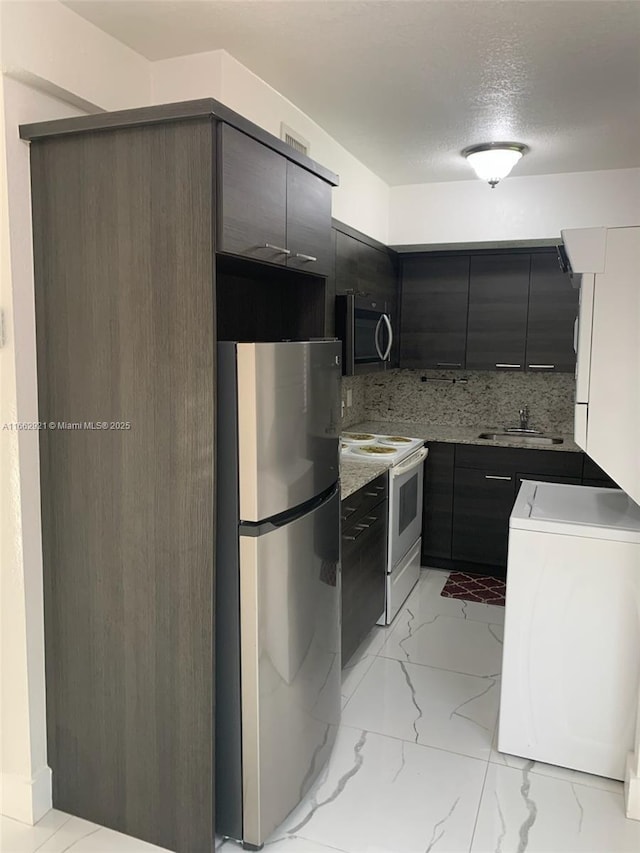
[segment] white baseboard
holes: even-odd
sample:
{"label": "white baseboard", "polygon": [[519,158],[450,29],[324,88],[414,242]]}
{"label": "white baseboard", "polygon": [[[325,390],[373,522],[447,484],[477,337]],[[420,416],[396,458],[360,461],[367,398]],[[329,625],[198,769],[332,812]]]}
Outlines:
{"label": "white baseboard", "polygon": [[2,773],[1,780],[0,805],[0,811],[3,815],[28,824],[33,825],[52,808],[52,778],[51,769],[47,766],[43,766],[30,778],[14,774]]}
{"label": "white baseboard", "polygon": [[633,772],[637,767],[633,753],[630,753],[627,760],[624,788],[625,792],[625,809],[627,818],[640,820],[640,776]]}

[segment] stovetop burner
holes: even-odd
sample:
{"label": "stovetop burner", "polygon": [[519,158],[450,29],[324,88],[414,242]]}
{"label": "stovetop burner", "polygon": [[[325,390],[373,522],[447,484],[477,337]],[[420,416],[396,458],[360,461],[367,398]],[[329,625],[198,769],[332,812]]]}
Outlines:
{"label": "stovetop burner", "polygon": [[422,446],[425,442],[421,439],[395,435],[382,435],[367,433],[346,432],[341,435],[341,455],[343,459],[360,462],[375,462],[393,466],[404,460]]}

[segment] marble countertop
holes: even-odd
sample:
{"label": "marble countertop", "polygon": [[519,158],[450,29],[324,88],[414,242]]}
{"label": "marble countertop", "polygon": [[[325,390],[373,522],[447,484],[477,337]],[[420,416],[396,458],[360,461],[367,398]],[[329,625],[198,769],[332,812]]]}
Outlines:
{"label": "marble countertop", "polygon": [[554,437],[563,438],[562,444],[548,445],[525,444],[515,439],[507,439],[493,440],[479,439],[478,435],[483,432],[497,432],[502,431],[504,427],[494,425],[456,426],[410,422],[382,421],[364,421],[350,426],[346,431],[353,432],[369,432],[379,434],[396,434],[423,439],[427,441],[478,445],[483,446],[515,447],[545,451],[581,452],[570,434],[553,433]]}
{"label": "marble countertop", "polygon": [[[348,427],[347,432],[369,432],[379,434],[389,434],[404,435],[429,441],[451,443],[531,449],[545,451],[581,452],[570,434],[554,433],[554,437],[563,438],[562,444],[546,445],[524,444],[516,439],[485,440],[477,438],[481,432],[497,432],[503,429],[494,425],[456,426],[410,422],[388,421],[364,421]],[[361,463],[341,460],[341,499],[343,500],[373,480],[387,469],[385,465],[378,463]]]}
{"label": "marble countertop", "polygon": [[341,499],[343,500],[351,495],[367,484],[371,482],[387,470],[387,466],[377,462],[357,462],[341,460],[340,466],[341,488]]}

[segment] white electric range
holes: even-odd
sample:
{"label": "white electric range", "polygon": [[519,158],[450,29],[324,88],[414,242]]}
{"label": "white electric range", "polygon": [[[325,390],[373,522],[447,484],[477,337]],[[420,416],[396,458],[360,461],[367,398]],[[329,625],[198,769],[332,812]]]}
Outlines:
{"label": "white electric range", "polygon": [[391,623],[405,600],[419,579],[420,567],[423,495],[423,468],[428,452],[422,439],[393,435],[348,432],[341,435],[341,459],[366,464],[373,462],[388,465],[388,524],[385,611],[378,623],[384,625]]}

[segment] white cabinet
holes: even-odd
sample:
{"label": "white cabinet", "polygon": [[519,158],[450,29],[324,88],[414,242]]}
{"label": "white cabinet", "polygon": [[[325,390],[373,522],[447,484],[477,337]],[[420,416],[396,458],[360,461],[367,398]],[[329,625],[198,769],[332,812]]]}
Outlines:
{"label": "white cabinet", "polygon": [[636,502],[640,503],[640,225],[621,228],[594,228],[563,231],[562,236],[573,272],[582,276],[577,344],[575,431],[576,443],[622,487]]}

